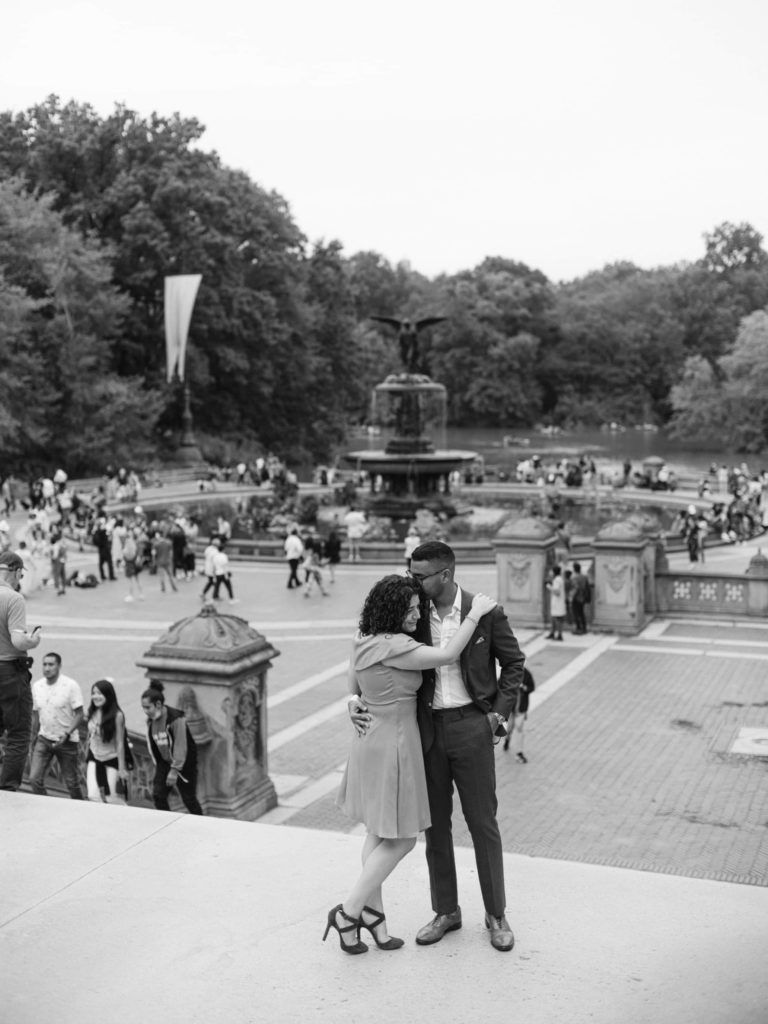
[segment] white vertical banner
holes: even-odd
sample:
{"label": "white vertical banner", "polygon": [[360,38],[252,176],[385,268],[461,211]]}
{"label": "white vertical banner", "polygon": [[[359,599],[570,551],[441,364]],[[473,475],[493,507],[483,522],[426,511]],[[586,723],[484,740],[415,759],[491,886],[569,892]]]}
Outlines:
{"label": "white vertical banner", "polygon": [[180,380],[184,380],[185,358],[187,340],[195,299],[203,275],[165,276],[164,306],[167,362],[167,381],[171,381],[177,368]]}

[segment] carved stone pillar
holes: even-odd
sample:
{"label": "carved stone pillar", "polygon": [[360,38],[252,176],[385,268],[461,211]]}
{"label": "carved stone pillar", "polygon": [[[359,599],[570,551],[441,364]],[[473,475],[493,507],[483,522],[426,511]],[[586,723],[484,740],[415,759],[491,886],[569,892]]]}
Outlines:
{"label": "carved stone pillar", "polygon": [[755,555],[751,559],[745,574],[748,578],[747,589],[747,598],[748,612],[749,616],[764,617],[768,616],[768,559],[759,548]]}
{"label": "carved stone pillar", "polygon": [[655,579],[657,571],[666,571],[669,566],[666,550],[665,535],[656,516],[647,512],[639,511],[629,516],[626,521],[636,525],[648,542],[643,555],[644,574],[645,610],[652,616],[657,612]]}
{"label": "carved stone pillar", "polygon": [[645,583],[647,568],[645,556],[648,541],[640,527],[633,521],[621,521],[608,524],[599,531],[593,541],[594,559],[593,613],[592,628],[631,635],[639,632],[651,617],[646,608]]}
{"label": "carved stone pillar", "polygon": [[530,517],[508,522],[498,532],[492,541],[496,556],[498,597],[513,626],[520,625],[544,629],[549,623],[549,603],[546,585],[547,576],[555,562],[556,531],[552,525],[540,519]]}
{"label": "carved stone pillar", "polygon": [[176,622],[151,647],[137,663],[146,673],[149,680],[162,682],[167,704],[184,711],[190,731],[197,745],[199,768],[198,796],[206,814],[253,821],[277,804],[276,792],[268,774],[267,743],[267,675],[272,659],[280,653],[246,621],[233,615],[219,614],[214,605],[207,605],[196,615]]}

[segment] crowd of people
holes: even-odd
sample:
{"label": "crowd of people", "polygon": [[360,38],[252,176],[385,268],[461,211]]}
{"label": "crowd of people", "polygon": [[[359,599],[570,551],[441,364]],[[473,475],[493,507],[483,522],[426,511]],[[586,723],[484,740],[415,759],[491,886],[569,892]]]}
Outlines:
{"label": "crowd of people", "polygon": [[[195,546],[200,527],[196,518],[181,511],[150,517],[139,503],[127,514],[108,511],[108,503],[135,500],[142,490],[138,475],[132,471],[108,468],[103,479],[90,493],[84,494],[71,487],[65,470],[57,470],[53,476],[33,479],[24,490],[13,477],[6,477],[2,487],[4,499],[4,516],[0,521],[0,551],[13,551],[23,559],[26,568],[24,588],[26,593],[38,585],[53,585],[58,596],[65,596],[70,587],[91,588],[105,582],[115,582],[122,574],[128,585],[125,601],[144,600],[144,583],[148,576],[156,578],[161,592],[176,591],[178,580],[189,581],[195,577]],[[96,558],[92,571],[85,568],[69,569],[69,556],[74,550],[81,552],[94,550]],[[22,509],[27,513],[24,522],[12,529],[8,517]],[[226,534],[225,521],[220,531]]]}
{"label": "crowd of people", "polygon": [[297,524],[291,528],[284,542],[284,551],[289,571],[286,589],[302,589],[305,598],[309,598],[316,589],[324,596],[330,596],[330,592],[326,587],[326,582],[336,583],[336,567],[340,563],[342,545],[340,524],[336,516],[326,536],[322,537],[314,528],[307,527],[302,531]]}
{"label": "crowd of people", "polygon": [[704,561],[707,540],[713,538],[720,543],[729,544],[744,543],[754,537],[762,535],[768,528],[768,470],[762,470],[759,474],[750,472],[747,463],[731,467],[712,463],[707,476],[699,483],[699,498],[710,503],[708,508],[692,503],[683,511],[679,512],[670,531],[683,537],[691,563]]}
{"label": "crowd of people", "polygon": [[[62,673],[62,657],[54,651],[43,656],[41,678],[32,683],[31,762],[29,781],[33,794],[46,795],[45,779],[52,762],[56,761],[62,779],[71,799],[126,804],[130,795],[129,779],[135,763],[125,715],[119,703],[114,681],[108,678],[98,680],[91,686],[89,706],[85,709],[81,686],[75,679]],[[197,797],[197,749],[183,712],[166,706],[162,683],[153,681],[141,696],[141,705],[146,721],[147,748],[154,766],[152,797],[156,809],[169,810],[169,793],[175,788],[190,813],[200,815],[204,813]],[[80,731],[85,731],[85,795],[82,787]]]}
{"label": "crowd of people", "polygon": [[[26,761],[30,759],[29,783],[34,794],[46,796],[45,778],[54,760],[71,799],[84,800],[80,760],[80,732],[86,731],[86,793],[89,800],[125,803],[128,795],[128,774],[134,763],[123,710],[119,704],[113,680],[100,678],[91,686],[89,707],[86,712],[80,684],[62,671],[62,656],[50,650],[42,658],[42,676],[33,681],[30,652],[41,644],[41,627],[27,628],[26,601],[20,589],[26,566],[20,555],[8,550],[0,553],[0,734],[5,740],[0,778],[0,789],[14,791],[21,788]],[[157,809],[168,809],[168,792],[175,787],[190,813],[203,814],[196,796],[197,764],[195,744],[181,711],[166,707],[162,684],[153,680],[140,699],[147,723],[147,746],[154,764],[153,800]]]}
{"label": "crowd of people", "polygon": [[573,460],[565,457],[547,463],[543,462],[541,456],[535,454],[519,461],[516,466],[515,475],[517,482],[535,484],[541,487],[546,486],[588,487],[596,486],[598,482],[604,482],[600,476],[594,460],[591,456],[583,454]]}
{"label": "crowd of people", "polygon": [[270,452],[248,460],[241,458],[236,463],[226,462],[221,465],[209,465],[205,474],[198,479],[198,491],[215,491],[217,483],[234,484],[241,486],[286,485],[290,487],[298,486],[298,478],[294,471],[288,468],[283,460]]}

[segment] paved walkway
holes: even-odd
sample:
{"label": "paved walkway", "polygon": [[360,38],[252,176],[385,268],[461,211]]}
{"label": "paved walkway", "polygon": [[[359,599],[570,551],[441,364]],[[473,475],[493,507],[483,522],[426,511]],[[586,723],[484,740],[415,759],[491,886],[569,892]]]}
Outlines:
{"label": "paved walkway", "polygon": [[[527,726],[527,766],[497,748],[499,813],[507,851],[763,885],[768,884],[768,788],[765,784],[766,759],[733,751],[741,729],[768,729],[768,697],[764,683],[768,646],[768,624],[716,625],[656,620],[640,638],[567,634],[563,645],[545,641],[540,633],[524,629],[518,634],[537,682]],[[341,565],[329,599],[286,590],[283,565],[240,565],[235,570],[236,607],[221,601],[221,610],[246,617],[281,651],[269,675],[269,766],[281,803],[265,820],[344,832],[354,829],[332,803],[351,736],[345,708],[347,656],[362,596],[383,571],[379,566]],[[64,670],[87,687],[102,675],[114,677],[131,729],[144,728],[138,699],[147,679],[134,664],[170,622],[199,611],[199,582],[182,583],[178,594],[160,592],[156,578],[145,577],[145,601],[125,604],[126,582],[108,583],[92,591],[70,589],[63,599],[47,588],[28,601],[29,620],[42,625],[43,646],[63,654]],[[495,591],[495,568],[472,566],[459,574],[469,588]],[[456,842],[471,845],[460,814],[456,824]]]}
{"label": "paved walkway", "polygon": [[[518,1011],[528,1021],[618,1021],[765,1022],[768,997],[763,955],[768,937],[768,791],[764,747],[742,741],[768,731],[768,625],[655,621],[641,637],[568,636],[564,644],[549,643],[535,630],[519,634],[537,683],[527,728],[527,766],[497,748],[499,815],[507,857],[510,914],[519,939],[516,951],[504,960],[490,950],[482,928],[473,857],[460,813],[456,813],[465,931],[426,952],[410,945],[386,970],[378,950],[361,965],[316,941],[325,906],[341,898],[358,863],[359,831],[338,813],[332,800],[351,735],[344,703],[346,658],[361,598],[384,568],[342,565],[329,599],[286,591],[283,565],[236,566],[235,585],[241,604],[221,609],[250,619],[281,652],[269,676],[269,767],[281,805],[254,825],[6,795],[0,805],[6,828],[0,871],[9,880],[0,899],[0,960],[13,979],[9,1024],[26,1024],[65,1004],[73,1012],[63,1020],[92,1020],[106,989],[90,950],[110,969],[110,1020],[214,1021],[333,1020],[351,1011],[373,1021],[450,1011],[501,1020]],[[43,651],[57,650],[85,690],[99,675],[113,675],[131,728],[141,728],[139,696],[147,681],[134,663],[169,623],[200,609],[198,581],[164,595],[149,576],[145,602],[124,603],[124,581],[58,598],[47,589],[29,599],[29,621],[43,625]],[[426,873],[419,848],[392,880],[392,908],[401,933],[410,935],[429,918]],[[495,592],[495,568],[474,565],[458,574],[468,588]],[[65,980],[38,989],[38,964],[51,961]],[[480,994],[457,978],[488,977]]]}
{"label": "paved walkway", "polygon": [[113,1024],[299,1024],[356,1020],[379,1024],[427,1019],[537,1024],[764,1024],[768,1002],[765,955],[768,932],[768,890],[729,884],[509,854],[504,858],[517,943],[514,952],[501,955],[489,946],[471,852],[457,850],[464,927],[435,946],[422,948],[411,941],[417,929],[429,919],[426,867],[418,849],[399,866],[386,890],[391,931],[408,939],[402,950],[346,957],[333,942],[320,942],[327,910],[344,897],[359,862],[360,839],[342,834],[0,793],[3,842],[0,848],[0,961],[3,981],[0,1016],[4,1024],[109,1022]]}

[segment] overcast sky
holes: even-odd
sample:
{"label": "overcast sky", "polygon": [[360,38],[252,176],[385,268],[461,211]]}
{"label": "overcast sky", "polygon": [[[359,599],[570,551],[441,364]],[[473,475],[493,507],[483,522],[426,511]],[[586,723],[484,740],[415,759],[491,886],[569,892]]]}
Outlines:
{"label": "overcast sky", "polygon": [[104,116],[120,101],[141,114],[192,115],[208,127],[201,145],[287,199],[298,225],[310,240],[339,238],[347,253],[373,249],[394,263],[402,259],[429,276],[475,266],[487,255],[501,255],[541,269],[553,280],[570,279],[614,261],[629,260],[646,267],[697,259],[703,252],[703,233],[723,221],[747,221],[768,236],[768,135],[766,131],[768,8],[766,0],[478,0],[459,4],[446,0],[248,0],[75,0],[4,4],[0,109],[22,111],[52,93],[91,105]]}

